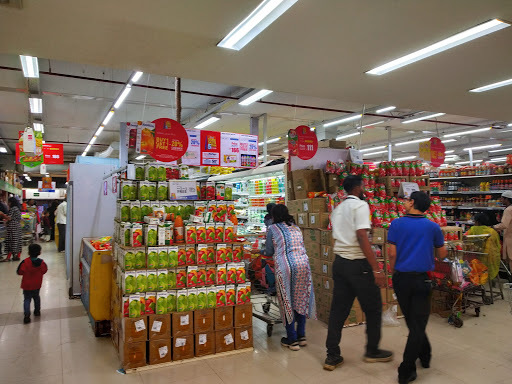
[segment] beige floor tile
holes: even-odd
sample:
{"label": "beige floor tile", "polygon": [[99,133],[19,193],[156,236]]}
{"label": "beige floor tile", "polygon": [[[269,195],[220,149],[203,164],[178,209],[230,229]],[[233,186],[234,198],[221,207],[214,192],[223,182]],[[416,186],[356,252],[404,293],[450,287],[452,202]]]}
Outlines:
{"label": "beige floor tile", "polygon": [[113,369],[105,370],[99,370],[93,366],[87,370],[78,372],[64,372],[63,377],[63,384],[86,384],[97,383],[120,384],[143,384],[142,379],[138,373],[127,375],[120,374]]}
{"label": "beige floor tile", "polygon": [[[53,352],[33,354],[28,357],[24,355],[12,358],[0,360],[0,372],[2,372],[2,380],[34,380],[39,377],[61,375],[62,373],[62,361],[61,350]],[[5,351],[3,347],[1,351]]]}
{"label": "beige floor tile", "polygon": [[204,377],[213,377],[217,376],[215,372],[206,361],[195,362],[191,361],[189,362],[184,362],[176,365],[158,369],[145,371],[140,373],[144,383],[178,383],[202,379]]}
{"label": "beige floor tile", "polygon": [[220,377],[215,373],[208,374],[176,381],[170,381],[168,376],[158,372],[161,370],[156,370],[154,371],[147,371],[139,373],[141,377],[144,384],[162,384],[175,383],[179,382],[181,384],[222,384],[224,383]]}
{"label": "beige floor tile", "polygon": [[3,381],[3,384],[35,384],[33,383],[42,384],[62,384],[63,382],[63,375],[61,374],[56,374],[58,375],[45,376],[34,378],[17,379],[5,381]]}

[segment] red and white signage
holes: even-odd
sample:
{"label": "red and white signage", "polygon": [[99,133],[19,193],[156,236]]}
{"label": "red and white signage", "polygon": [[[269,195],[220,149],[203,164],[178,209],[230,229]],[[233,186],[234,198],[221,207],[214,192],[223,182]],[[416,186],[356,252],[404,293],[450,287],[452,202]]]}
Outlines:
{"label": "red and white signage", "polygon": [[[63,144],[47,144],[43,144],[43,148],[44,164],[63,164],[64,162]],[[16,147],[16,163],[20,165],[19,156],[19,145],[17,142]]]}
{"label": "red and white signage", "polygon": [[318,140],[314,131],[312,131],[310,127],[302,125],[294,129],[289,130],[288,137],[289,156],[296,156],[303,160],[308,160],[314,157],[318,149]]}
{"label": "red and white signage", "polygon": [[444,163],[445,157],[445,146],[438,137],[432,137],[429,141],[423,142],[419,144],[419,157],[425,161],[430,162],[432,166],[437,167]]}
{"label": "red and white signage", "polygon": [[149,154],[157,160],[164,162],[169,162],[177,160],[184,156],[187,150],[189,141],[187,133],[181,124],[174,120],[166,118],[162,118],[152,121],[155,125],[154,146],[152,153]]}
{"label": "red and white signage", "polygon": [[221,140],[221,132],[207,131],[201,131],[201,166],[220,166]]}

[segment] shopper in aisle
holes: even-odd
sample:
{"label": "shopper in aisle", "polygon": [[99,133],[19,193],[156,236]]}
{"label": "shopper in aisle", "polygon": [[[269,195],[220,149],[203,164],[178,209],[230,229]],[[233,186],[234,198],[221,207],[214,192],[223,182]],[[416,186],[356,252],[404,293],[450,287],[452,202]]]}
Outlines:
{"label": "shopper in aisle", "polygon": [[403,361],[398,369],[398,383],[408,383],[416,379],[416,361],[419,357],[423,368],[429,368],[432,353],[426,330],[431,308],[430,299],[432,284],[428,273],[434,269],[434,248],[439,258],[443,259],[446,255],[446,250],[444,246],[444,236],[439,225],[427,219],[424,214],[430,206],[431,200],[425,192],[417,191],[412,193],[410,198],[405,201],[406,216],[392,221],[388,234],[390,269],[394,270],[393,279],[393,287],[408,327],[409,333],[403,357]]}
{"label": "shopper in aisle", "polygon": [[275,274],[278,298],[284,323],[287,331],[287,337],[281,339],[281,344],[290,349],[296,351],[307,344],[305,329],[306,325],[306,318],[316,317],[315,303],[310,266],[304,245],[304,242],[300,228],[296,226],[293,218],[289,213],[288,208],[282,204],[276,204],[272,210],[273,224],[268,227],[267,236],[264,255],[273,257],[275,264]]}
{"label": "shopper in aisle", "polygon": [[50,240],[55,240],[55,213],[58,206],[58,202],[54,200],[48,209],[48,215],[50,222],[51,229]]}
{"label": "shopper in aisle", "polygon": [[264,223],[267,228],[273,223],[272,213],[272,209],[277,205],[274,203],[269,203],[266,205],[267,213],[264,218]]}
{"label": "shopper in aisle", "polygon": [[361,176],[350,175],[343,181],[343,187],[348,195],[345,201],[340,204],[332,213],[331,220],[333,231],[335,259],[333,266],[334,289],[328,326],[328,333],[326,342],[327,352],[327,357],[324,364],[324,369],[332,371],[343,362],[339,345],[343,326],[356,296],[367,319],[367,343],[364,358],[365,362],[388,362],[392,360],[393,352],[379,349],[381,329],[382,302],[379,286],[385,286],[386,277],[378,265],[368,237],[368,231],[371,227],[369,206],[364,200],[364,184]]}
{"label": "shopper in aisle", "polygon": [[469,235],[490,235],[486,242],[485,252],[488,256],[484,256],[482,260],[488,269],[488,274],[491,281],[496,278],[499,272],[501,251],[501,246],[499,234],[490,226],[490,220],[487,214],[483,213],[478,213],[474,218],[474,224],[467,233]]}
{"label": "shopper in aisle", "polygon": [[58,227],[59,233],[59,237],[58,252],[65,252],[65,243],[66,225],[67,203],[65,199],[57,208],[55,215],[56,215],[56,223]]}
{"label": "shopper in aisle", "polygon": [[[1,220],[7,216],[9,211],[9,209],[7,205],[3,200],[3,199],[0,198],[0,220]],[[3,242],[0,242],[0,258],[3,254]],[[2,214],[4,215],[1,215]]]}
{"label": "shopper in aisle", "polygon": [[42,284],[43,276],[48,270],[46,263],[41,259],[39,257],[41,253],[41,246],[38,244],[30,244],[28,248],[29,257],[23,260],[19,265],[17,269],[17,274],[22,276],[21,288],[23,289],[24,299],[24,324],[30,323],[30,308],[31,300],[34,299],[34,316],[40,316],[41,305],[39,293]]}
{"label": "shopper in aisle", "polygon": [[11,197],[8,201],[9,210],[8,215],[0,214],[1,218],[5,219],[6,223],[6,239],[5,241],[7,257],[4,259],[0,260],[5,262],[13,260],[15,261],[20,260],[20,255],[22,247],[21,218],[21,209],[19,202],[15,197]]}
{"label": "shopper in aisle", "polygon": [[494,226],[494,229],[502,231],[503,237],[503,248],[502,257],[505,262],[508,260],[510,268],[512,269],[512,191],[506,191],[502,194],[501,199],[503,204],[506,208],[503,213],[502,219],[500,223]]}

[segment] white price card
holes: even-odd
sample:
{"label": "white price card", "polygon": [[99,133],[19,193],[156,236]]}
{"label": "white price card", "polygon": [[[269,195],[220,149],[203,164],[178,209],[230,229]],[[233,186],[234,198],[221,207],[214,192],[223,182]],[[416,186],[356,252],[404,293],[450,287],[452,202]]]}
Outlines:
{"label": "white price card", "polygon": [[168,352],[168,348],[167,346],[163,346],[158,349],[160,358],[162,358],[166,356]]}
{"label": "white price card", "polygon": [[182,347],[186,345],[186,339],[184,338],[176,338],[175,343],[175,347]]}
{"label": "white price card", "polygon": [[202,345],[206,344],[207,340],[207,334],[199,334],[199,344]]}
{"label": "white price card", "polygon": [[303,204],[303,208],[304,212],[308,212],[309,210],[308,203],[306,200]]}
{"label": "white price card", "polygon": [[241,339],[244,340],[249,340],[249,335],[247,329],[246,331],[242,331],[240,334]]}
{"label": "white price card", "polygon": [[154,332],[160,332],[162,326],[162,322],[160,321],[154,321],[152,327],[151,331]]}
{"label": "white price card", "polygon": [[189,315],[187,314],[188,315],[180,316],[180,325],[182,326],[189,325]]}
{"label": "white price card", "polygon": [[311,224],[315,224],[315,219],[316,221],[315,216],[316,215],[311,215],[310,218]]}
{"label": "white price card", "polygon": [[391,309],[392,309],[392,312],[397,313],[397,305],[393,305]]}
{"label": "white price card", "polygon": [[224,337],[224,338],[226,345],[229,345],[233,343],[234,342],[232,334],[231,333],[225,336]]}
{"label": "white price card", "polygon": [[401,183],[400,184],[400,189],[399,187],[398,197],[409,198],[410,198],[411,194],[416,191],[419,191],[420,189],[417,183],[409,182],[403,182]]}
{"label": "white price card", "polygon": [[323,273],[326,274],[327,274],[328,266],[325,264],[323,264]]}
{"label": "white price card", "polygon": [[144,320],[139,320],[134,323],[136,331],[137,332],[139,332],[145,330],[146,328]]}

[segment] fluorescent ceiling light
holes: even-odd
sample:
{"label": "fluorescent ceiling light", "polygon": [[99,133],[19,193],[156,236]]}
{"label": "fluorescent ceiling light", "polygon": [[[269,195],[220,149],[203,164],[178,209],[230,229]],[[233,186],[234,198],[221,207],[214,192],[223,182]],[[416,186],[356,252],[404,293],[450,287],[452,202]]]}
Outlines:
{"label": "fluorescent ceiling light", "polygon": [[512,129],[508,129],[510,130],[501,130],[498,132],[502,133],[505,133],[512,132]]}
{"label": "fluorescent ceiling light", "polygon": [[24,177],[28,177],[28,174],[26,173],[23,174]]}
{"label": "fluorescent ceiling light", "polygon": [[506,126],[511,127],[512,127],[512,123],[511,123]]}
{"label": "fluorescent ceiling light", "polygon": [[102,123],[103,126],[106,126],[114,114],[115,112],[114,110],[110,110],[109,112]]}
{"label": "fluorescent ceiling light", "polygon": [[353,115],[348,117],[344,117],[340,119],[327,123],[326,123],[322,126],[326,127],[329,127],[334,125],[338,125],[343,123],[348,122],[359,119],[363,116],[360,114],[356,114],[358,115]]}
{"label": "fluorescent ceiling light", "polygon": [[512,148],[502,148],[498,149],[489,151],[491,153],[500,152],[507,151],[511,151],[512,154]]}
{"label": "fluorescent ceiling light", "polygon": [[217,46],[224,48],[236,50],[240,50],[254,38],[285,12],[294,4],[299,0],[263,0],[254,11],[231,31],[228,34]]}
{"label": "fluorescent ceiling light", "polygon": [[445,158],[445,160],[443,161],[448,162],[453,162],[457,160],[459,158],[455,157],[453,158]]}
{"label": "fluorescent ceiling light", "polygon": [[428,141],[432,138],[428,137],[426,138],[425,138],[414,140],[404,142],[396,143],[395,146],[401,146],[411,144],[423,142]]}
{"label": "fluorescent ceiling light", "polygon": [[261,154],[258,158],[259,160],[260,158],[260,160],[264,158],[263,154],[262,156]]}
{"label": "fluorescent ceiling light", "polygon": [[488,161],[490,162],[502,162],[507,160],[507,158],[506,157],[503,157],[499,158],[493,158]]}
{"label": "fluorescent ceiling light", "polygon": [[284,153],[288,153],[290,151],[288,149],[284,149],[283,151]]}
{"label": "fluorescent ceiling light", "polygon": [[45,144],[46,143],[45,140],[42,140],[42,143]]}
{"label": "fluorescent ceiling light", "polygon": [[429,113],[422,115],[423,116],[409,118],[402,121],[402,124],[408,124],[410,123],[428,119],[440,116],[445,115],[445,113]]}
{"label": "fluorescent ceiling light", "polygon": [[84,157],[87,155],[87,152],[84,151],[81,156]]}
{"label": "fluorescent ceiling light", "polygon": [[448,139],[447,140],[443,140],[440,142],[444,143],[455,142],[458,140],[454,139]]}
{"label": "fluorescent ceiling light", "polygon": [[444,154],[449,154],[454,152],[454,150],[449,150],[444,152],[446,153]]}
{"label": "fluorescent ceiling light", "polygon": [[145,158],[147,156],[145,155],[140,155],[135,158],[137,160],[141,160]]}
{"label": "fluorescent ceiling light", "polygon": [[399,161],[408,160],[414,159],[417,157],[415,156],[407,156],[405,157],[395,158],[395,161]]}
{"label": "fluorescent ceiling light", "polygon": [[343,139],[348,138],[355,136],[360,135],[360,132],[356,132],[354,133],[343,135],[338,136],[337,135],[336,140],[339,141]]}
{"label": "fluorescent ceiling light", "polygon": [[7,153],[7,149],[4,147],[0,147],[0,153]]}
{"label": "fluorescent ceiling light", "polygon": [[469,92],[473,92],[478,93],[483,92],[497,88],[505,86],[510,85],[512,84],[512,79],[507,79],[509,80],[506,80],[498,82],[470,90]]}
{"label": "fluorescent ceiling light", "polygon": [[220,120],[220,117],[212,116],[195,126],[196,129],[201,129],[207,126],[212,124],[217,121]]}
{"label": "fluorescent ceiling light", "polygon": [[39,72],[38,61],[37,57],[28,56],[22,55],[20,55],[20,59],[24,76],[24,77],[29,78],[39,78]]}
{"label": "fluorescent ceiling light", "polygon": [[502,144],[491,144],[493,145],[488,145],[472,147],[465,148],[462,150],[467,151],[472,150],[472,151],[491,148],[496,148],[502,146]]}
{"label": "fluorescent ceiling light", "polygon": [[[360,152],[366,152],[370,151],[375,150],[383,149],[387,147],[386,145],[382,145],[384,146],[380,146],[369,148],[361,149]],[[387,152],[386,150],[385,152]]]}
{"label": "fluorescent ceiling light", "polygon": [[493,19],[482,24],[476,26],[431,45],[402,57],[399,58],[366,72],[368,74],[377,75],[381,75],[426,58],[449,49],[499,30],[510,26],[510,24],[501,21],[497,19]]}
{"label": "fluorescent ceiling light", "polygon": [[380,151],[369,153],[363,153],[363,157],[365,157],[381,154],[388,153],[388,151],[386,150],[384,151]]}
{"label": "fluorescent ceiling light", "polygon": [[88,144],[85,150],[83,151],[87,153],[90,149],[91,148],[91,144]]}
{"label": "fluorescent ceiling light", "polygon": [[94,137],[90,140],[89,145],[93,145],[95,142],[97,138],[96,136],[92,136]]}
{"label": "fluorescent ceiling light", "polygon": [[123,91],[115,103],[114,106],[115,109],[118,109],[131,91],[131,85],[128,84]]}
{"label": "fluorescent ceiling light", "polygon": [[368,124],[367,124],[356,128],[359,129],[367,127],[372,126],[386,122],[383,120],[381,121],[380,121]]}
{"label": "fluorescent ceiling light", "polygon": [[140,78],[143,74],[143,72],[139,71],[137,71],[133,76],[131,80],[132,83],[136,83]]}
{"label": "fluorescent ceiling light", "polygon": [[386,107],[381,109],[376,110],[376,112],[377,114],[389,111],[396,109],[396,106],[388,106],[390,107]]}
{"label": "fluorescent ceiling light", "polygon": [[[269,139],[266,141],[267,145],[271,143],[273,143],[278,141],[282,138],[280,137],[275,138]],[[259,142],[258,144],[259,146],[263,146],[264,144],[264,142]]]}
{"label": "fluorescent ceiling light", "polygon": [[33,123],[34,130],[37,131],[42,131],[40,132],[44,133],[44,124],[40,123]]}
{"label": "fluorescent ceiling light", "polygon": [[492,129],[492,127],[486,127],[488,128],[484,128],[467,131],[463,131],[461,132],[448,134],[443,136],[444,137],[451,137],[460,136],[464,135],[477,133],[487,131]]}
{"label": "fluorescent ceiling light", "polygon": [[[454,164],[458,165],[462,165],[469,164],[472,162],[468,161],[464,161],[460,162],[457,162]],[[473,160],[473,163],[479,163],[483,161],[484,160]]]}
{"label": "fluorescent ceiling light", "polygon": [[100,125],[95,134],[95,136],[99,136],[102,132],[104,130],[104,126],[102,125]]}
{"label": "fluorescent ceiling light", "polygon": [[254,91],[245,96],[240,99],[238,104],[243,106],[247,106],[261,99],[274,91],[270,90],[262,89],[264,90]]}
{"label": "fluorescent ceiling light", "polygon": [[42,99],[40,98],[31,98],[33,97],[29,98],[29,101],[31,113],[40,114],[42,113]]}

